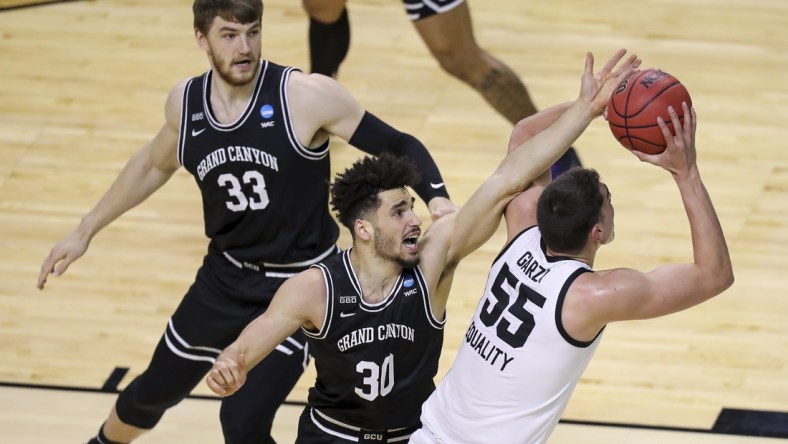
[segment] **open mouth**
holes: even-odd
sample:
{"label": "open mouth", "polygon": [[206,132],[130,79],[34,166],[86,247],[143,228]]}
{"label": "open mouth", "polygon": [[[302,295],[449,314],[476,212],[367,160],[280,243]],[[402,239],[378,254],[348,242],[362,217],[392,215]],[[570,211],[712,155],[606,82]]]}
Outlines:
{"label": "open mouth", "polygon": [[252,66],[251,65],[251,60],[247,59],[237,61],[232,64],[243,69],[247,69]]}
{"label": "open mouth", "polygon": [[403,243],[405,247],[413,249],[413,248],[417,248],[420,232],[414,232],[404,238]]}

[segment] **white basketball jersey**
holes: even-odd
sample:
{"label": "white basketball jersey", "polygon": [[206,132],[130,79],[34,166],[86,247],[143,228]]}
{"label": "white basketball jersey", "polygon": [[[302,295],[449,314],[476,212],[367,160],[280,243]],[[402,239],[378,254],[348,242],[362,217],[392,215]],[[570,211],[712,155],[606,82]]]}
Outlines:
{"label": "white basketball jersey", "polygon": [[531,227],[518,235],[498,256],[491,267],[484,294],[462,342],[453,366],[424,405],[422,413],[423,431],[434,442],[459,443],[544,443],[558,422],[580,377],[591,359],[600,341],[601,333],[591,342],[575,341],[565,332],[561,322],[561,309],[566,291],[577,276],[591,270],[586,264],[566,257],[547,257],[538,227]]}

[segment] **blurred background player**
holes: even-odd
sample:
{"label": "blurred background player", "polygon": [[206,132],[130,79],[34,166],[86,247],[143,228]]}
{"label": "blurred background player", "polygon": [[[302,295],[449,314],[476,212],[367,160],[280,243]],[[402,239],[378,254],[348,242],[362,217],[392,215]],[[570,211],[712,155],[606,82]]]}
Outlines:
{"label": "blurred background player", "polygon": [[[466,0],[403,0],[405,10],[428,49],[444,70],[454,77],[475,89],[490,105],[513,125],[537,111],[527,89],[516,73],[502,62],[479,46],[475,39],[470,11]],[[346,0],[302,0],[303,6],[310,19],[309,34],[310,64],[312,72],[336,77],[340,65],[349,51],[350,39],[350,26]],[[581,165],[575,149],[571,148],[552,166],[551,171],[554,177],[574,166]]]}

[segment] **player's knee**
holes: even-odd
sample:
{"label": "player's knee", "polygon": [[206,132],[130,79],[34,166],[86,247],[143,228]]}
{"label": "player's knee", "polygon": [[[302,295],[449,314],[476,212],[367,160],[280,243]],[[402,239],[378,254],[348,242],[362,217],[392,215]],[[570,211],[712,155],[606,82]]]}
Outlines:
{"label": "player's knee", "polygon": [[116,404],[116,410],[118,417],[123,423],[144,429],[150,429],[154,428],[161,418],[166,410],[166,408],[161,408],[157,405],[152,403],[147,403],[139,399],[135,394],[124,391],[119,397]]}
{"label": "player's knee", "polygon": [[164,414],[166,410],[180,402],[186,396],[179,393],[169,392],[146,387],[144,374],[136,378],[121,392],[116,403],[116,410],[119,418],[122,422],[139,428],[148,429],[154,428]]}
{"label": "player's knee", "polygon": [[472,53],[456,50],[452,48],[439,49],[432,52],[442,69],[452,76],[467,83],[474,83],[484,69],[483,58]]}
{"label": "player's knee", "polygon": [[227,408],[227,403],[223,403],[220,412],[220,419],[224,436],[225,444],[276,444],[271,435],[272,423],[276,411],[262,411],[255,409],[247,409]]}
{"label": "player's knee", "polygon": [[309,17],[325,24],[334,23],[340,18],[345,8],[346,0],[302,0],[302,7]]}

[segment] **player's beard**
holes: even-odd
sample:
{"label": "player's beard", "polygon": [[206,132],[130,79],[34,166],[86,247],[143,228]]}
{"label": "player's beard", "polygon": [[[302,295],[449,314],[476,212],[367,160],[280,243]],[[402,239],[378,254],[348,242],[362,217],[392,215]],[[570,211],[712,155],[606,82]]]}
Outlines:
{"label": "player's beard", "polygon": [[379,257],[396,262],[402,267],[406,269],[410,269],[415,267],[419,264],[420,258],[418,254],[407,257],[402,253],[401,249],[395,239],[384,234],[377,229],[374,233],[374,250]]}
{"label": "player's beard", "polygon": [[215,54],[211,53],[214,68],[214,73],[218,74],[221,79],[230,85],[235,87],[239,87],[247,85],[255,79],[259,67],[260,61],[259,57],[250,57],[250,62],[253,69],[252,69],[245,73],[235,73],[232,69],[234,65],[232,61],[226,63]]}

